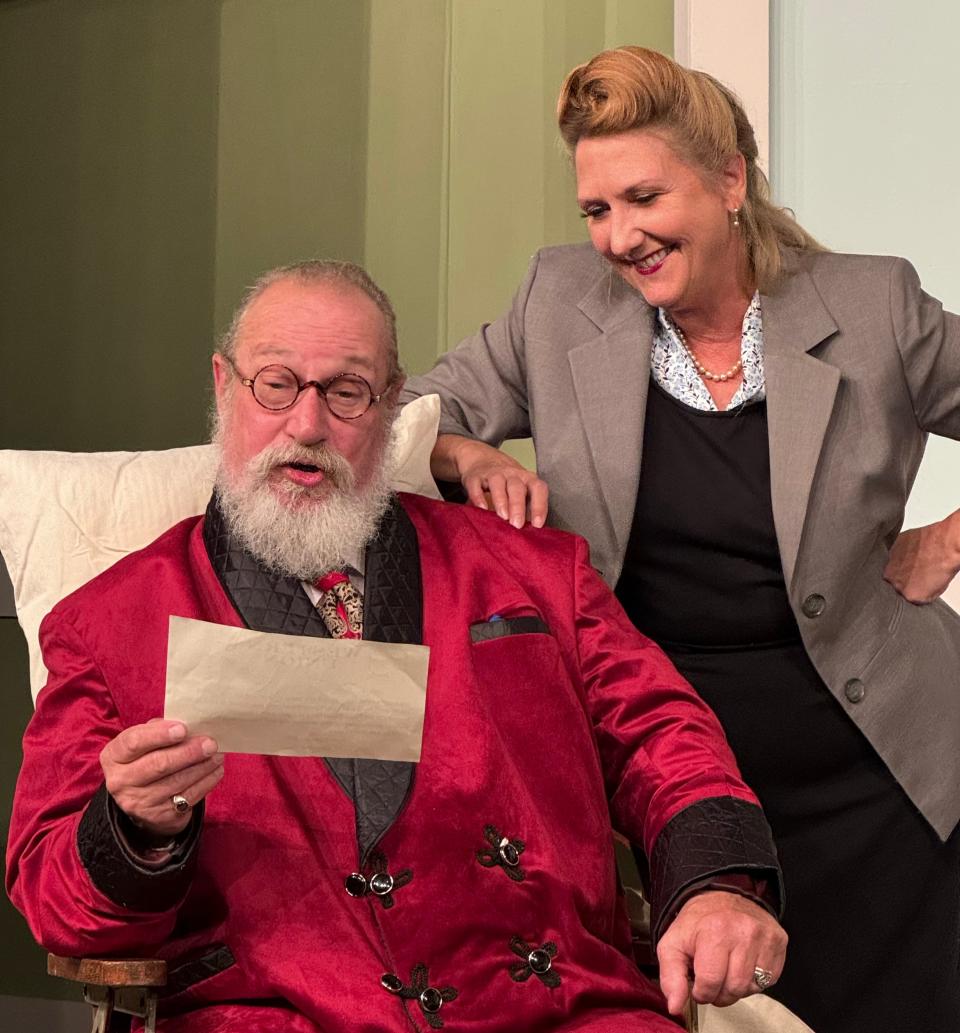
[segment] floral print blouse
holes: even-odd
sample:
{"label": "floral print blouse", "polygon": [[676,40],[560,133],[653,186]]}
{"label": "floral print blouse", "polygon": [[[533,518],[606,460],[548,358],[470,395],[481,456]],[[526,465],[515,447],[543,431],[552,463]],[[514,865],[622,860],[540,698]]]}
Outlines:
{"label": "floral print blouse", "polygon": [[[676,399],[694,408],[709,411],[717,411],[717,406],[687,352],[680,342],[676,330],[664,309],[658,309],[658,322],[653,342],[651,358],[651,372],[656,383]],[[759,401],[765,397],[762,326],[759,292],[755,292],[743,320],[741,336],[741,355],[743,366],[743,381],[727,407],[731,409],[749,401]]]}

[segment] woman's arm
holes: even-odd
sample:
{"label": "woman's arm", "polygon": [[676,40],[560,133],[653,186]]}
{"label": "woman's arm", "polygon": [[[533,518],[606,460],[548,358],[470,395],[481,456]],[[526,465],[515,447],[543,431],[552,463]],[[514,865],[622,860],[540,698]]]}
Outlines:
{"label": "woman's arm", "polygon": [[460,481],[473,505],[493,511],[519,528],[527,517],[536,526],[543,526],[548,508],[546,483],[497,447],[506,439],[528,437],[531,432],[526,367],[524,319],[528,300],[537,278],[539,254],[533,260],[508,312],[495,322],[487,324],[440,359],[429,373],[408,380],[401,395],[401,404],[428,393],[439,393],[442,407],[439,438],[431,457],[431,471],[437,480]]}
{"label": "woman's arm", "polygon": [[503,519],[508,520],[516,528],[521,528],[527,518],[536,528],[544,525],[548,509],[548,488],[545,482],[510,456],[486,443],[454,434],[440,434],[431,456],[431,471],[436,479],[462,482],[470,503],[482,509],[492,509]]}
{"label": "woman's arm", "polygon": [[960,509],[939,522],[902,532],[894,543],[883,575],[908,602],[918,604],[929,603],[940,597],[960,570]]}
{"label": "woman's arm", "polygon": [[[944,311],[941,304],[922,290],[917,273],[909,262],[900,260],[892,265],[889,292],[891,318],[904,372],[919,426],[925,431],[960,440],[960,316]],[[960,570],[960,509],[938,522],[901,532],[891,551],[883,576],[911,603],[929,603],[940,596]]]}

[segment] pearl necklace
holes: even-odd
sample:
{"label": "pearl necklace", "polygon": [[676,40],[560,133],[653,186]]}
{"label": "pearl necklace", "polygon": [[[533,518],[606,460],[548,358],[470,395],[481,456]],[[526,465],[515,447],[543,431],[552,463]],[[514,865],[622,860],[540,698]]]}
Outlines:
{"label": "pearl necklace", "polygon": [[725,382],[733,378],[742,370],[743,362],[742,357],[738,359],[736,363],[726,371],[718,374],[706,369],[693,353],[689,347],[682,329],[676,323],[672,323],[677,339],[695,367],[699,375],[706,379],[716,382]]}

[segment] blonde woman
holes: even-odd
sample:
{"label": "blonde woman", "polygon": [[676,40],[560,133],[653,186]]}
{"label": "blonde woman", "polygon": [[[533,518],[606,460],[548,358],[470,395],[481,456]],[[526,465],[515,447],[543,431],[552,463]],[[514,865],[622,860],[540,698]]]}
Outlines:
{"label": "blonde woman", "polygon": [[[559,127],[576,165],[577,199],[593,244],[544,249],[536,255],[508,313],[444,357],[429,375],[411,380],[407,396],[439,392],[444,412],[432,467],[437,478],[461,482],[470,500],[521,526],[526,518],[579,532],[636,626],[659,642],[718,715],[776,834],[784,871],[790,947],[783,976],[770,991],[820,1033],[960,1029],[960,619],[938,597],[960,567],[960,511],[929,527],[900,535],[905,503],[929,432],[960,439],[960,319],[922,291],[913,268],[902,259],[829,254],[769,198],[752,129],[737,99],[716,80],[642,48],[626,47],[600,54],[570,73],[559,96]],[[527,471],[492,446],[532,434],[539,471]]]}

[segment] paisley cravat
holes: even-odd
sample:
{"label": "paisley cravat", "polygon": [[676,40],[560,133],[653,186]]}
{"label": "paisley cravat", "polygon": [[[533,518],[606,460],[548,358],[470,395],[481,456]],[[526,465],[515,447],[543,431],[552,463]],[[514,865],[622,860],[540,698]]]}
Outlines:
{"label": "paisley cravat", "polygon": [[324,594],[316,606],[326,626],[332,637],[357,639],[362,638],[363,608],[362,597],[350,581],[347,575],[340,571],[330,571],[316,580],[315,587]]}

